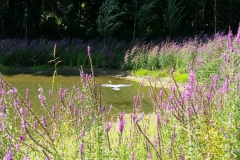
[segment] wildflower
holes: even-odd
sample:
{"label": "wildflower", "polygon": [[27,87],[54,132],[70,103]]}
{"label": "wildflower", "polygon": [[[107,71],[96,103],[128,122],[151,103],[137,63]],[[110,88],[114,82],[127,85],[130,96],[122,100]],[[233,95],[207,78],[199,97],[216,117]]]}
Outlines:
{"label": "wildflower", "polygon": [[41,105],[42,106],[44,106],[44,102],[46,99],[46,98],[43,94],[43,88],[41,87],[40,86],[38,90],[39,92],[39,97]]}
{"label": "wildflower", "polygon": [[168,124],[169,120],[167,116],[165,119],[165,124]]}
{"label": "wildflower", "polygon": [[27,156],[29,155],[25,155],[23,159],[24,160],[29,160],[31,159]]}
{"label": "wildflower", "polygon": [[140,113],[142,114],[135,120],[135,123],[137,123],[144,117],[144,113]]}
{"label": "wildflower", "polygon": [[2,106],[0,106],[1,112],[5,114],[6,114],[6,104],[2,104]]}
{"label": "wildflower", "polygon": [[26,101],[28,101],[28,99],[30,91],[27,87],[26,92]]}
{"label": "wildflower", "polygon": [[110,128],[111,130],[112,123],[110,122],[106,122],[105,132],[109,132]]}
{"label": "wildflower", "polygon": [[51,160],[50,157],[47,156],[45,159],[46,160]]}
{"label": "wildflower", "polygon": [[109,112],[110,114],[113,107],[112,103],[109,108],[108,114]]}
{"label": "wildflower", "polygon": [[16,150],[20,150],[20,144],[18,142],[15,146]]}
{"label": "wildflower", "polygon": [[233,52],[234,50],[233,46],[232,45],[232,40],[233,36],[232,31],[229,26],[228,38],[227,45],[227,51],[229,51]]}
{"label": "wildflower", "polygon": [[120,112],[119,119],[120,119],[119,124],[119,132],[122,134],[124,127],[125,123],[124,116],[125,112],[124,110],[121,114]]}
{"label": "wildflower", "polygon": [[191,117],[194,113],[194,109],[191,105],[189,108],[189,114]]}
{"label": "wildflower", "polygon": [[25,130],[26,126],[27,128],[27,123],[22,116],[21,121],[21,129],[24,130]]}
{"label": "wildflower", "polygon": [[45,128],[46,126],[47,125],[45,116],[42,114],[42,123]]}
{"label": "wildflower", "polygon": [[76,116],[78,112],[78,108],[75,104],[74,109],[74,115]]}
{"label": "wildflower", "polygon": [[225,82],[221,89],[222,93],[228,93],[230,91],[229,88],[230,82],[229,84],[229,79],[227,78],[225,78]]}
{"label": "wildflower", "polygon": [[174,69],[175,68],[171,68],[170,70],[170,74],[173,75]]}
{"label": "wildflower", "polygon": [[133,100],[134,102],[134,106],[137,106],[137,96],[134,96]]}
{"label": "wildflower", "polygon": [[174,92],[176,90],[174,85],[173,84],[171,88],[172,92]]}
{"label": "wildflower", "polygon": [[182,146],[181,144],[179,148],[180,152],[180,160],[185,160],[185,158],[182,152]]}
{"label": "wildflower", "polygon": [[239,24],[237,35],[235,39],[236,42],[240,42],[240,21]]}
{"label": "wildflower", "polygon": [[219,76],[217,75],[216,74],[213,78],[213,87],[216,91],[217,87],[217,83],[219,79]]}
{"label": "wildflower", "polygon": [[210,121],[211,126],[214,127],[214,120],[212,118]]}
{"label": "wildflower", "polygon": [[134,152],[132,152],[131,155],[131,160],[132,160],[136,159],[134,157]]}
{"label": "wildflower", "polygon": [[79,146],[79,151],[81,156],[82,156],[84,147],[83,143],[81,142]]}
{"label": "wildflower", "polygon": [[36,128],[37,124],[36,120],[35,122],[34,120],[33,127]]}
{"label": "wildflower", "polygon": [[13,152],[10,150],[4,155],[3,160],[14,160],[13,156]]}
{"label": "wildflower", "polygon": [[89,55],[91,51],[91,47],[89,45],[87,48],[87,49]]}
{"label": "wildflower", "polygon": [[147,155],[148,156],[148,160],[151,160],[152,159],[152,155],[149,151]]}
{"label": "wildflower", "polygon": [[161,89],[160,92],[159,91],[158,97],[162,97],[163,93],[163,91]]}
{"label": "wildflower", "polygon": [[12,94],[17,93],[17,89],[14,87],[8,91],[7,94]]}
{"label": "wildflower", "polygon": [[81,137],[85,135],[86,130],[83,128],[82,127],[82,132],[80,136],[81,136]]}
{"label": "wildflower", "polygon": [[125,54],[125,58],[124,56],[125,63],[128,63],[130,55],[130,51],[128,49],[126,53]]}
{"label": "wildflower", "polygon": [[25,137],[24,134],[21,134],[20,137],[20,141],[25,141]]}
{"label": "wildflower", "polygon": [[103,115],[106,114],[106,107],[104,106],[103,105],[102,110]]}
{"label": "wildflower", "polygon": [[194,83],[195,81],[195,75],[193,71],[191,71],[189,75],[189,81],[190,83]]}

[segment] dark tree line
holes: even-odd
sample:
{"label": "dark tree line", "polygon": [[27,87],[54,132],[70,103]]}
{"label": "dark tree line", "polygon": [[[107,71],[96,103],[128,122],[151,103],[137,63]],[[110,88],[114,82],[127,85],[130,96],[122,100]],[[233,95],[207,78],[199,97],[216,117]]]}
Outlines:
{"label": "dark tree line", "polygon": [[92,39],[102,36],[104,39],[109,36],[123,40],[130,41],[140,37],[142,38],[153,39],[161,37],[190,36],[198,34],[213,34],[220,31],[226,31],[230,25],[234,33],[236,33],[240,18],[240,0],[80,0],[82,1],[74,0],[0,0],[0,22],[1,26],[0,33],[0,38],[34,38],[59,39],[65,37],[87,39]]}

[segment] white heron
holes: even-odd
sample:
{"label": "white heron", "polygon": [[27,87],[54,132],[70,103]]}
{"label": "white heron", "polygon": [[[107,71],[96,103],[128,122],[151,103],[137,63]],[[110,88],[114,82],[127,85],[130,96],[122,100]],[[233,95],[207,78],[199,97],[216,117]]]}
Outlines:
{"label": "white heron", "polygon": [[108,82],[111,84],[101,84],[102,87],[107,87],[111,88],[116,91],[117,91],[121,90],[119,89],[123,87],[128,87],[133,85],[131,84],[117,84],[115,85],[111,83],[111,81]]}

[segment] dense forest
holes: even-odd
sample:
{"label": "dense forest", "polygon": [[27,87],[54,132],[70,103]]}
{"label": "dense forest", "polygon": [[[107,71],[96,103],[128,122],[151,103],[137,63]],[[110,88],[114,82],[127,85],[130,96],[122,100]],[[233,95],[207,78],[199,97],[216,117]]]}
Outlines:
{"label": "dense forest", "polygon": [[217,32],[227,32],[230,25],[235,35],[240,19],[240,0],[81,0],[83,1],[72,0],[0,0],[0,21],[1,25],[0,34],[0,38],[26,38],[35,39],[39,38],[54,39],[69,38],[92,39],[99,37],[104,38],[110,36],[120,40],[129,41],[133,40],[137,38],[154,39],[161,37],[192,36],[202,34],[213,34]]}

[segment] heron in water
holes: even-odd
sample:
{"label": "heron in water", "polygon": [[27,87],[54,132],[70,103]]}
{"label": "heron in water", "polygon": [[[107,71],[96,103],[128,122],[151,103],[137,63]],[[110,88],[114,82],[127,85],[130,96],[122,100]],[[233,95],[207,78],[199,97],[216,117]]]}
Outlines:
{"label": "heron in water", "polygon": [[102,87],[107,87],[111,88],[116,91],[119,91],[120,89],[120,88],[132,86],[132,84],[117,84],[115,85],[111,83],[111,81],[108,82],[111,84],[101,84]]}

